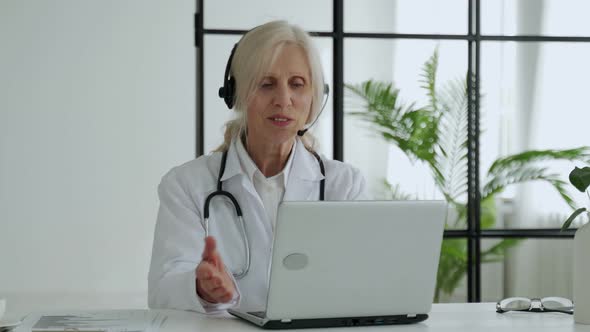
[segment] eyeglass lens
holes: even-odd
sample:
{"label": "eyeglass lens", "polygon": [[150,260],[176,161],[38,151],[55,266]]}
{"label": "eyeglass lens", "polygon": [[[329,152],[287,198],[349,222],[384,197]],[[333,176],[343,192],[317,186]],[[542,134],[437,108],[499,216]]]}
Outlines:
{"label": "eyeglass lens", "polygon": [[547,297],[549,298],[545,298],[541,299],[542,305],[547,309],[557,310],[566,308],[570,308],[574,306],[571,300],[565,298],[555,297]]}
{"label": "eyeglass lens", "polygon": [[504,310],[528,310],[531,306],[531,299],[527,298],[516,297],[512,298],[502,299],[499,303],[500,308]]}

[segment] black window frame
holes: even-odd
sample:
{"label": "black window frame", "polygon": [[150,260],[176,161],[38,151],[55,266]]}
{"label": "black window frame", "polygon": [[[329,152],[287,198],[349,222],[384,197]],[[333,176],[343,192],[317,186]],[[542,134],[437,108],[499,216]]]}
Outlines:
{"label": "black window frame", "polygon": [[[480,106],[479,101],[481,41],[518,42],[590,42],[590,37],[529,35],[482,35],[480,31],[481,18],[480,13],[481,7],[480,0],[468,0],[468,34],[418,34],[396,33],[366,33],[344,32],[344,0],[333,0],[333,32],[311,32],[314,36],[331,37],[333,41],[333,85],[332,89],[333,109],[333,158],[343,161],[344,125],[344,52],[343,47],[345,38],[412,39],[441,40],[461,40],[467,42],[468,62],[468,73],[475,79],[467,81],[468,95],[468,174],[467,228],[463,230],[444,230],[444,239],[465,239],[468,245],[467,258],[467,302],[481,302],[481,240],[490,238],[555,239],[570,239],[574,237],[575,230],[545,229],[480,229],[481,213],[480,209],[479,148],[479,132]],[[196,106],[196,157],[203,155],[204,151],[204,90],[204,35],[242,35],[248,30],[214,29],[204,29],[204,0],[196,0],[197,10],[195,17],[195,45],[197,49],[196,60],[196,79],[197,83]]]}

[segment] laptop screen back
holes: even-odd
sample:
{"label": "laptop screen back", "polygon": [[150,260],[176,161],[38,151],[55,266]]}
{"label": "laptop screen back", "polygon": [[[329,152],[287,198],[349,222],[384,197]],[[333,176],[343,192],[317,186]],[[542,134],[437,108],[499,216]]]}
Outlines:
{"label": "laptop screen back", "polygon": [[300,319],[363,316],[422,314],[429,312],[432,303],[446,211],[446,201],[340,201],[336,202],[283,202],[279,209],[274,241],[266,315],[270,319]]}

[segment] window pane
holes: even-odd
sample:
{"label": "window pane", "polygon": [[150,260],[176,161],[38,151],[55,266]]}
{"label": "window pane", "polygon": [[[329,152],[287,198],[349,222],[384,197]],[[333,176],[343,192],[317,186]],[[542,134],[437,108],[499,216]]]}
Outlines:
{"label": "window pane", "polygon": [[467,254],[467,241],[463,239],[445,239],[442,244],[437,279],[437,285],[435,291],[435,302],[442,303],[456,303],[467,302],[467,284],[466,280]]}
{"label": "window pane", "polygon": [[[344,159],[359,168],[366,178],[370,193],[376,199],[445,199],[443,192],[448,193],[457,204],[450,215],[447,224],[449,228],[465,228],[464,215],[466,199],[466,149],[464,145],[466,138],[466,108],[460,102],[465,99],[464,89],[457,82],[466,76],[466,43],[461,41],[393,40],[357,39],[345,39],[345,83],[357,87],[369,80],[373,80],[373,90],[368,94],[363,92],[359,94],[349,87],[345,92],[345,112]],[[439,55],[435,91],[443,96],[436,100],[439,111],[432,111],[427,89],[423,87],[423,66],[438,48]],[[384,98],[382,93],[386,92],[386,86],[377,86],[378,82],[392,83],[400,90],[395,106],[391,105],[392,94]],[[428,122],[439,113],[444,115],[444,126],[437,127],[446,133],[451,132],[455,135],[440,135],[434,125]],[[397,109],[383,117],[379,111]],[[434,169],[434,165],[441,173],[435,182]],[[441,154],[441,148],[449,152],[448,159]],[[450,84],[454,84],[455,97],[448,91],[453,91]],[[381,93],[381,98],[370,97]],[[451,108],[442,107],[443,102]],[[351,112],[362,112],[360,116]],[[410,106],[414,112],[407,112]]]}
{"label": "window pane", "polygon": [[[223,76],[232,47],[239,40],[240,36],[206,35],[204,39],[205,46],[204,63],[204,153],[210,152],[223,142],[224,123],[232,118],[234,111],[228,109],[222,99],[218,97],[218,89],[223,85]],[[310,131],[318,140],[320,152],[331,158],[333,145],[332,140],[333,131],[332,116],[332,100],[329,95],[327,104],[318,121]],[[328,78],[331,89],[332,67],[333,56],[332,51],[332,39],[324,37],[313,37],[314,41],[319,51],[324,71],[324,76]]]}
{"label": "window pane", "polygon": [[[490,171],[491,165],[500,158],[534,150],[562,150],[590,146],[590,137],[585,135],[590,118],[590,113],[585,111],[587,89],[585,80],[590,74],[587,60],[590,56],[590,43],[544,43],[482,42],[481,75],[482,84],[481,119],[482,126],[480,158],[480,174],[482,189],[482,228],[558,228],[573,210],[560,195],[552,181],[564,181],[563,188],[574,201],[573,206],[580,207],[587,205],[588,198],[569,184],[568,176],[574,165],[583,166],[588,159],[588,154],[580,156],[573,162],[562,159],[554,160],[544,153],[545,158],[535,159],[529,156],[519,163],[504,164]],[[579,223],[588,218],[584,215],[579,218]]]}
{"label": "window pane", "polygon": [[590,27],[587,23],[587,14],[590,10],[590,2],[583,0],[497,0],[493,1],[481,1],[481,30],[483,34],[494,35],[542,35],[565,36],[590,36]]}
{"label": "window pane", "polygon": [[310,31],[333,31],[333,12],[331,0],[302,0],[290,2],[286,1],[260,0],[250,0],[246,2],[239,0],[221,0],[209,1],[201,0],[205,1],[204,6],[204,27],[207,29],[238,29],[249,30],[256,26],[273,20],[282,19],[299,25],[303,28]]}
{"label": "window pane", "polygon": [[467,7],[468,1],[462,0],[447,0],[443,1],[435,0],[367,0],[365,1],[344,1],[344,31],[349,32],[377,32],[423,34],[467,34],[468,11]]}
{"label": "window pane", "polygon": [[325,107],[320,115],[317,123],[313,125],[309,132],[315,136],[318,142],[318,146],[317,150],[322,154],[329,158],[333,158],[333,93],[334,89],[333,82],[333,43],[332,38],[326,37],[314,37],[314,42],[318,49],[320,55],[326,82],[329,85],[330,91],[328,95],[324,97]]}
{"label": "window pane", "polygon": [[[482,240],[482,290],[482,302],[495,302],[503,298],[519,296],[528,297],[540,297],[557,296],[572,299],[572,268],[573,241],[569,239],[525,239],[504,241],[495,239],[491,240]],[[504,255],[496,255],[491,252],[503,246],[509,248]]]}

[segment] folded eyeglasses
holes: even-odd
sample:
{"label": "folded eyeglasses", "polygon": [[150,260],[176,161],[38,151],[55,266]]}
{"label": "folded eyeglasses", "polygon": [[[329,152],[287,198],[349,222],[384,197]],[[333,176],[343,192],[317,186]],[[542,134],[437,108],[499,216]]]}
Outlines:
{"label": "folded eyeglasses", "polygon": [[512,311],[537,312],[557,312],[569,314],[573,314],[574,310],[574,306],[573,301],[565,298],[559,297],[531,298],[519,297],[510,297],[497,302],[496,307],[496,312],[501,313]]}

